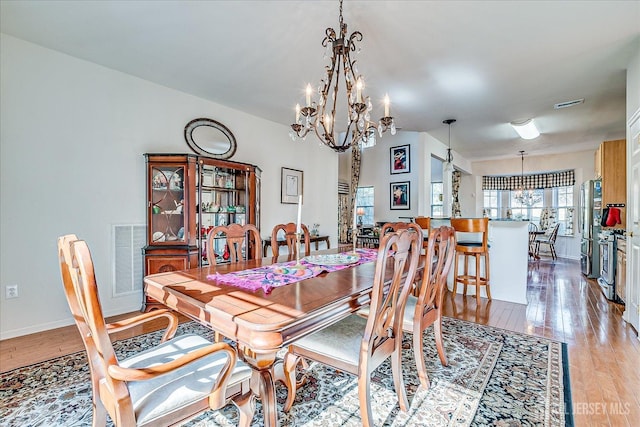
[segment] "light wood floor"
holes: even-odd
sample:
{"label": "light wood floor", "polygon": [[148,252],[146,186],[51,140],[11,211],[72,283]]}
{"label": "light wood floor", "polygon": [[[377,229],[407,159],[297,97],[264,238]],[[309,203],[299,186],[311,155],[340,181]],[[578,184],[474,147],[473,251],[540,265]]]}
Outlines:
{"label": "light wood floor", "polygon": [[[528,306],[483,299],[480,306],[476,306],[475,297],[448,294],[445,300],[445,315],[524,333],[538,335],[565,342],[568,346],[574,419],[577,426],[640,426],[640,342],[634,330],[621,319],[623,306],[607,301],[595,282],[584,278],[580,273],[579,264],[575,261],[559,260],[554,263],[544,258],[529,264],[528,287]],[[75,327],[67,327],[32,335],[0,341],[0,371],[5,371],[83,349]],[[119,339],[153,330],[152,326],[115,337]],[[119,316],[111,320],[127,316]]]}

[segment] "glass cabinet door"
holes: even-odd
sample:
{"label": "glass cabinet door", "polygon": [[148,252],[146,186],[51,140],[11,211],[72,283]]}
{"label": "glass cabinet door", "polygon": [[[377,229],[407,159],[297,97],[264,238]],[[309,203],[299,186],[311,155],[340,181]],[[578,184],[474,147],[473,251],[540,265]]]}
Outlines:
{"label": "glass cabinet door", "polygon": [[[207,236],[212,229],[217,226],[225,226],[234,223],[245,225],[247,221],[247,173],[241,169],[223,168],[201,163],[198,180],[197,205],[198,213],[197,217],[198,245],[201,249],[201,265],[208,265],[207,254]],[[216,255],[216,263],[223,263],[229,259],[229,251],[224,237],[214,239],[214,251]]]}
{"label": "glass cabinet door", "polygon": [[168,165],[156,166],[152,165],[150,171],[151,180],[150,203],[151,215],[149,215],[151,232],[150,237],[150,244],[159,243],[165,244],[169,243],[184,244],[185,238],[186,220],[184,202],[184,187],[185,167],[180,165]]}

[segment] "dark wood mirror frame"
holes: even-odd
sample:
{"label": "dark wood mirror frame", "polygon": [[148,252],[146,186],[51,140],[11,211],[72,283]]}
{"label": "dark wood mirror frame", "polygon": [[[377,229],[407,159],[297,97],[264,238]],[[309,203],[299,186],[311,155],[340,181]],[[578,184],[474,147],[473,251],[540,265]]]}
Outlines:
{"label": "dark wood mirror frame", "polygon": [[185,128],[185,139],[190,148],[199,155],[219,159],[229,159],[234,155],[237,148],[236,140],[232,132],[224,125],[212,119],[204,118],[198,118],[189,122]]}

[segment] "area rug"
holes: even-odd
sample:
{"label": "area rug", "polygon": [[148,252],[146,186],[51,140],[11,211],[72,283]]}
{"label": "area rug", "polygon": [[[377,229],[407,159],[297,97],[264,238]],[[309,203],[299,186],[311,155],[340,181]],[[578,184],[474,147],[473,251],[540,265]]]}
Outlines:
{"label": "area rug", "polygon": [[[393,386],[390,363],[382,364],[372,375],[372,409],[376,425],[393,426],[527,426],[534,425],[557,426],[572,425],[566,347],[562,343],[454,319],[444,318],[445,344],[449,365],[441,367],[435,347],[432,328],[424,332],[427,367],[431,382],[429,390],[420,389],[413,358],[410,334],[405,336],[403,345],[404,377],[410,408],[407,413],[400,412]],[[78,353],[0,374],[0,418],[3,426],[91,426],[91,388],[85,352]],[[361,426],[356,377],[319,364],[311,364],[307,383],[299,389],[292,409],[286,414],[281,411],[286,395],[285,387],[277,386],[280,425],[286,426]],[[237,412],[231,404],[219,411],[208,411],[186,424],[192,427],[237,426]],[[156,332],[120,341],[114,344],[119,357],[126,357],[158,342],[162,333]],[[211,337],[210,331],[193,322],[180,325],[178,333],[192,332]],[[252,426],[263,426],[262,408],[259,402]]]}

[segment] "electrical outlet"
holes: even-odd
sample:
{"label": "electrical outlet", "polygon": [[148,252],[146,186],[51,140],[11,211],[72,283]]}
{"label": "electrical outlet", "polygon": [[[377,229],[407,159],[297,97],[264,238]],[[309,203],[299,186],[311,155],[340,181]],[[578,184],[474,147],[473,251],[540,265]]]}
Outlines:
{"label": "electrical outlet", "polygon": [[18,293],[18,287],[17,283],[12,285],[7,285],[5,289],[5,293],[6,299],[18,298],[19,294]]}

